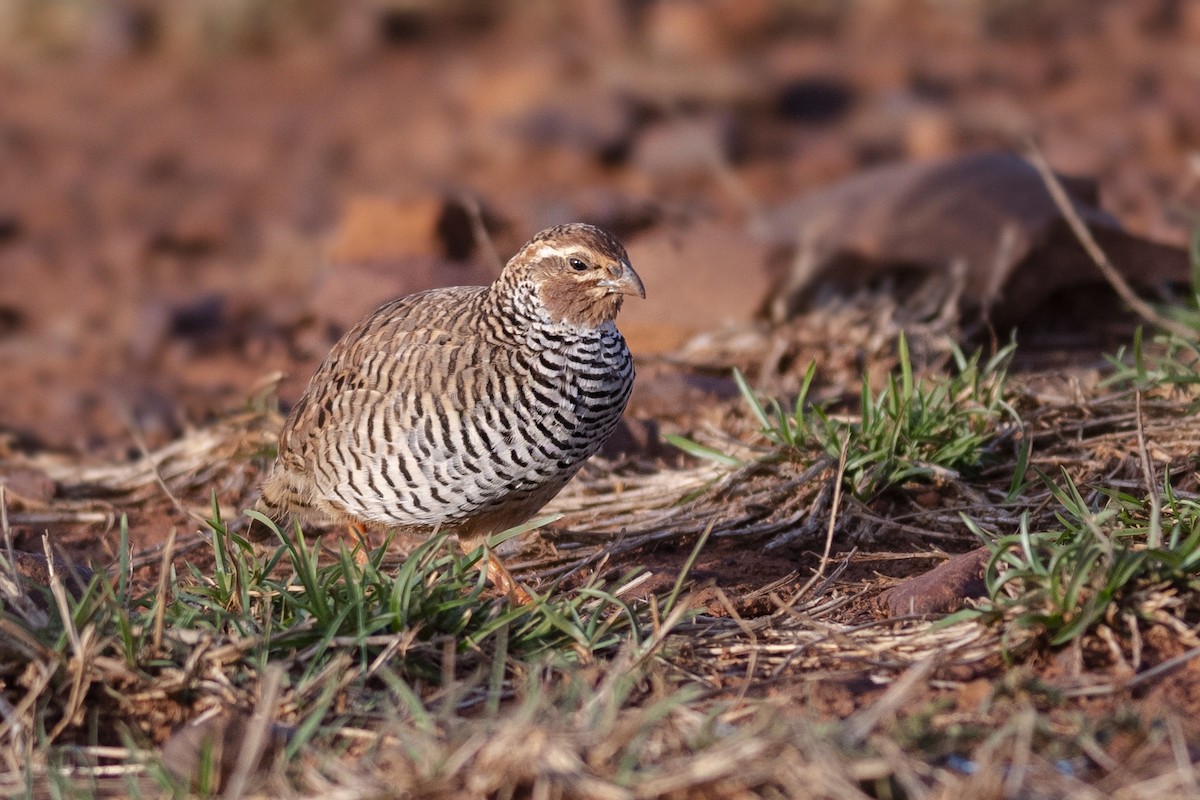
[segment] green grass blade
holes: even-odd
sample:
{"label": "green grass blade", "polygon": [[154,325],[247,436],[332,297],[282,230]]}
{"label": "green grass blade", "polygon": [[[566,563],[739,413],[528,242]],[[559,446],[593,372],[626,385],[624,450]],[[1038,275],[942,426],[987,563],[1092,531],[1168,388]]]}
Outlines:
{"label": "green grass blade", "polygon": [[729,467],[738,467],[744,465],[743,461],[720,451],[700,444],[676,434],[666,434],[664,438],[668,443],[691,456],[715,462]]}

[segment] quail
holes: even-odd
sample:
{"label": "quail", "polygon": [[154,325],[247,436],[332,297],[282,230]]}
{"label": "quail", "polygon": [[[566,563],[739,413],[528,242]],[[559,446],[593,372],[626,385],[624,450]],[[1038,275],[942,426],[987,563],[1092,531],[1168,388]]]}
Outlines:
{"label": "quail", "polygon": [[280,434],[277,458],[263,483],[258,509],[272,518],[325,519],[350,525],[359,531],[396,529],[411,534],[455,533],[464,552],[485,544],[484,568],[491,583],[519,603],[530,599],[486,545],[486,537],[527,521],[561,489],[603,444],[622,417],[635,379],[632,355],[614,323],[626,295],[645,297],[644,287],[619,240],[605,230],[578,222],[543,230],[522,247],[490,286],[436,288],[390,301],[360,322],[334,346],[291,411]]}

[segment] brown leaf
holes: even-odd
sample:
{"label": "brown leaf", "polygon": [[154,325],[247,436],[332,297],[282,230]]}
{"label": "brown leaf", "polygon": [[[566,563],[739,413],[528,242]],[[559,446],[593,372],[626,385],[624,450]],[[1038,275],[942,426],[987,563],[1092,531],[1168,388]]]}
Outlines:
{"label": "brown leaf", "polygon": [[[1016,154],[982,153],[946,160],[890,166],[865,172],[774,211],[767,219],[771,240],[792,250],[794,267],[785,286],[788,310],[803,306],[819,286],[851,287],[864,284],[883,273],[905,270],[929,274],[949,274],[957,264],[963,265],[961,304],[965,310],[986,312],[998,324],[1014,324],[1061,289],[1088,284],[1103,284],[1103,277],[1071,234],[1034,167]],[[1112,259],[1132,282],[1143,285],[1188,279],[1188,262],[1184,250],[1148,241],[1125,232],[1114,218],[1096,205],[1097,189],[1091,180],[1063,179],[1078,212]]]}
{"label": "brown leaf", "polygon": [[917,614],[921,615],[949,613],[961,608],[965,599],[981,597],[986,595],[984,572],[989,555],[986,546],[952,557],[928,572],[908,579],[882,593],[877,601],[889,617]]}

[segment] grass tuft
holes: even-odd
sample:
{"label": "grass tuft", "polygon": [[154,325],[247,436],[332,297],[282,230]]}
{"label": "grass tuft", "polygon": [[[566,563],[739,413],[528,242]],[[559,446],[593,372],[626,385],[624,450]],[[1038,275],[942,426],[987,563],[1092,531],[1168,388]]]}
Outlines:
{"label": "grass tuft", "polygon": [[[807,405],[808,393],[815,374],[815,362],[806,371],[800,391],[788,409],[777,398],[761,402],[741,371],[734,370],[735,382],[770,449],[766,458],[808,463],[823,456],[838,460],[846,449],[844,477],[846,488],[859,498],[871,498],[892,487],[912,480],[950,480],[979,467],[1007,423],[1019,427],[1020,419],[1005,397],[1007,368],[1016,347],[1012,343],[982,364],[979,352],[967,358],[957,347],[953,348],[954,368],[952,374],[916,377],[904,335],[899,336],[899,363],[879,392],[872,392],[867,376],[862,379],[858,416],[835,414],[826,406]],[[733,456],[676,435],[669,440],[687,453],[734,466],[743,462]]]}
{"label": "grass tuft", "polygon": [[1160,394],[1170,392],[1191,390],[1200,383],[1200,341],[1189,339],[1173,334],[1163,334],[1152,337],[1149,343],[1145,342],[1142,327],[1135,330],[1133,341],[1128,348],[1123,346],[1114,354],[1104,356],[1112,367],[1112,373],[1100,382],[1102,386]]}
{"label": "grass tuft", "polygon": [[1157,501],[1110,488],[1100,488],[1096,494],[1104,503],[1094,509],[1065,470],[1060,484],[1041,476],[1059,507],[1055,515],[1060,529],[1031,532],[1028,513],[1023,514],[1017,532],[998,537],[988,536],[979,525],[963,517],[968,526],[988,544],[991,554],[985,575],[990,601],[967,615],[978,614],[1016,629],[1033,631],[1055,647],[1075,641],[1125,611],[1138,613],[1146,592],[1167,588],[1190,593],[1200,589],[1200,502],[1179,497],[1172,491],[1169,472]]}

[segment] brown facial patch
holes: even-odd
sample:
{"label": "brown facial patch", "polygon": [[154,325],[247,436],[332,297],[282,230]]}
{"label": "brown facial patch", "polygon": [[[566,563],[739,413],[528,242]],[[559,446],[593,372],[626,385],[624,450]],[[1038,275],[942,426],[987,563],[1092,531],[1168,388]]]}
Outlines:
{"label": "brown facial patch", "polygon": [[594,279],[580,278],[560,272],[539,275],[539,295],[551,318],[582,327],[597,327],[615,318],[622,304],[622,295],[609,293],[606,289],[596,286]]}

